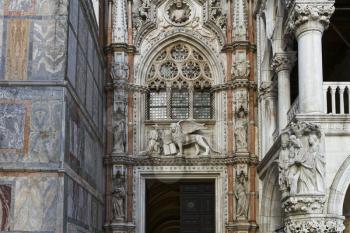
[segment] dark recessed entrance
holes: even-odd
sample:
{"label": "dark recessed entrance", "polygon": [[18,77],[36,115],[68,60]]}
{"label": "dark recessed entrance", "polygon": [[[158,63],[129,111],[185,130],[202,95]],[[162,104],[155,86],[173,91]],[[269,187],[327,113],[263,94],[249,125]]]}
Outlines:
{"label": "dark recessed entrance", "polygon": [[161,180],[150,179],[146,181],[146,233],[215,233],[215,182],[210,180],[206,181],[180,181],[175,183]]}

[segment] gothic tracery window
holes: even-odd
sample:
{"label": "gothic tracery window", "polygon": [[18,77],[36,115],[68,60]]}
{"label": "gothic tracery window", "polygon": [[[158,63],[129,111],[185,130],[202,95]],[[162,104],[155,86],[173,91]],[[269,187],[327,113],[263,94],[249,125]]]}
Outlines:
{"label": "gothic tracery window", "polygon": [[150,120],[175,119],[212,119],[212,95],[210,90],[213,82],[212,73],[209,65],[202,54],[198,50],[187,44],[181,43],[176,43],[167,47],[159,52],[151,64],[146,76],[146,81],[149,91],[147,99],[147,118]]}

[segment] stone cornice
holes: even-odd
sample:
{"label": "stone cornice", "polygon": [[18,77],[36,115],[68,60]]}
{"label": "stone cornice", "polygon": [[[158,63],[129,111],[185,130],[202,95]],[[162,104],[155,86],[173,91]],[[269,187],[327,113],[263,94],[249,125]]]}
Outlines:
{"label": "stone cornice", "polygon": [[201,166],[205,165],[214,166],[226,165],[243,164],[247,164],[254,165],[258,164],[258,158],[253,155],[242,156],[226,157],[222,156],[208,157],[181,157],[171,156],[173,157],[165,156],[133,156],[113,155],[111,156],[107,156],[104,158],[104,162],[106,165],[113,164],[119,164],[137,166]]}
{"label": "stone cornice", "polygon": [[286,21],[285,32],[287,34],[294,33],[298,37],[302,33],[306,31],[312,30],[316,30],[322,32],[328,27],[330,18],[334,11],[335,10],[334,5],[334,1],[330,0],[331,1],[306,1],[296,0],[290,2],[289,12],[288,17]]}
{"label": "stone cornice", "polygon": [[273,58],[271,68],[275,70],[276,74],[277,73],[283,70],[288,70],[290,71],[293,67],[296,61],[296,52],[293,52],[292,51],[288,52],[276,53]]}

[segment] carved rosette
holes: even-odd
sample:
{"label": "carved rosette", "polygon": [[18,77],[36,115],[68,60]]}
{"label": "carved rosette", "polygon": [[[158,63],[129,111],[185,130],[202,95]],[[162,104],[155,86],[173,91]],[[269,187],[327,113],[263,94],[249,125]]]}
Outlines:
{"label": "carved rosette", "polygon": [[333,218],[327,218],[317,217],[313,218],[308,216],[308,217],[300,219],[294,218],[287,219],[285,222],[284,232],[287,233],[310,233],[314,232],[331,233],[342,233],[345,228],[343,223],[343,219]]}
{"label": "carved rosette", "polygon": [[333,5],[334,5],[334,1],[321,1],[323,2],[309,3],[304,3],[296,2],[290,3],[291,7],[290,8],[289,18],[287,21],[286,33],[296,33],[297,36],[302,32],[306,30],[317,30],[322,31],[327,28],[330,22],[330,18],[333,13],[335,9]]}
{"label": "carved rosette", "polygon": [[282,53],[276,53],[273,58],[272,64],[271,66],[273,70],[277,73],[281,71],[286,70],[290,71],[293,67],[296,61],[296,53],[294,52],[286,52]]}

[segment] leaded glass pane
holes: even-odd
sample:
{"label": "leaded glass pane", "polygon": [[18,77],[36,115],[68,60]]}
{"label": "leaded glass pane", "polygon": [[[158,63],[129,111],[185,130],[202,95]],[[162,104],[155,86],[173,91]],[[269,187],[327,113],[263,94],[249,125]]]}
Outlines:
{"label": "leaded glass pane", "polygon": [[166,119],[167,114],[166,113],[167,106],[166,103],[167,95],[165,91],[161,91],[155,92],[157,91],[151,91],[149,94],[148,102],[149,108],[149,118],[150,120],[157,119]]}
{"label": "leaded glass pane", "polygon": [[175,90],[172,92],[171,101],[171,118],[174,119],[185,119],[189,117],[189,94],[187,90]]}
{"label": "leaded glass pane", "polygon": [[212,118],[211,114],[212,110],[211,105],[211,94],[209,90],[206,90],[202,91],[195,91],[193,94],[193,117],[196,119],[208,119]]}

